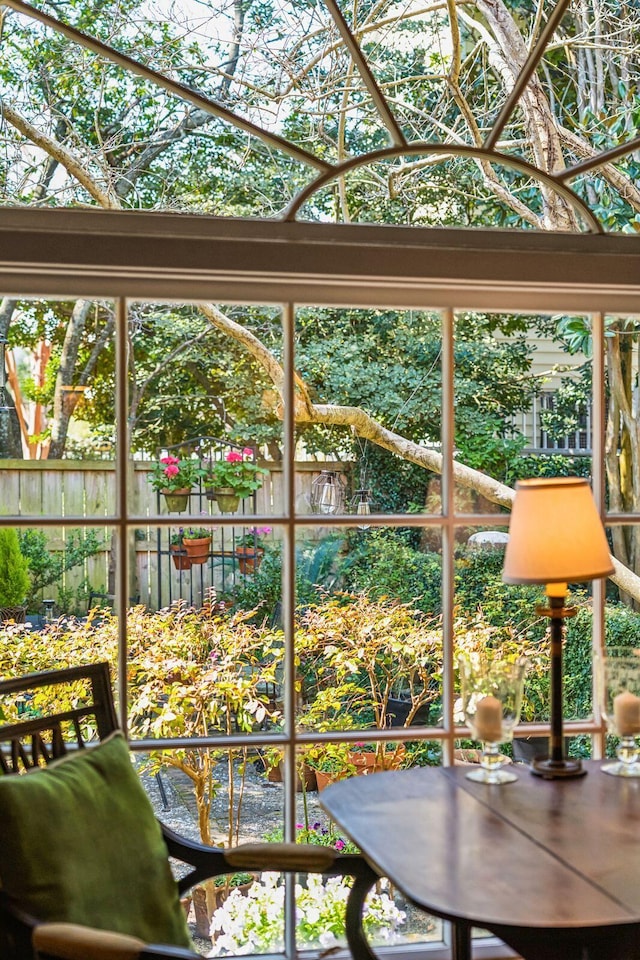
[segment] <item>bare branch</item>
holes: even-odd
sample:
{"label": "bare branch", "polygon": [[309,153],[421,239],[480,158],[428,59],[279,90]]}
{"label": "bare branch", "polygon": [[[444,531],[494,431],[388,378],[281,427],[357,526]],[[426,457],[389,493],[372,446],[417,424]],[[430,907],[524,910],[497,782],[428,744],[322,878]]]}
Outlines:
{"label": "bare branch", "polygon": [[79,160],[71,154],[69,150],[61,144],[40,131],[11,107],[3,102],[2,113],[5,119],[29,140],[59,162],[102,207],[109,209],[120,209],[120,204],[117,198],[108,191],[101,188]]}

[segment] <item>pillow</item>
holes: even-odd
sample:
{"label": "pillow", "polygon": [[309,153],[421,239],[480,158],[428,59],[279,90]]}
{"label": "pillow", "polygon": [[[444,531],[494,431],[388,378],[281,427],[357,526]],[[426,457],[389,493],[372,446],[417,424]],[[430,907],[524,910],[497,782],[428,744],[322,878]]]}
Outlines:
{"label": "pillow", "polygon": [[71,922],[135,936],[147,942],[192,947],[175,880],[171,873],[166,845],[151,805],[132,766],[128,746],[120,731],[96,746],[70,755],[45,768],[34,770],[23,776],[0,776],[0,887],[23,909],[39,920]]}

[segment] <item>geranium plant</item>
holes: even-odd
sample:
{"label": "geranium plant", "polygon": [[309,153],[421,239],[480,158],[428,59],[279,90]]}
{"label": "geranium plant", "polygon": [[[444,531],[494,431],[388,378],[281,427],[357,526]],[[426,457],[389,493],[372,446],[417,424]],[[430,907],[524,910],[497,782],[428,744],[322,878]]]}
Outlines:
{"label": "geranium plant", "polygon": [[269,472],[263,468],[259,467],[253,458],[253,448],[246,447],[241,451],[230,450],[222,460],[214,462],[210,467],[205,478],[205,484],[216,489],[231,489],[239,498],[245,498],[262,485],[263,477]]}
{"label": "geranium plant", "polygon": [[171,493],[182,490],[190,490],[199,480],[203,474],[199,461],[191,458],[181,458],[168,454],[161,458],[154,466],[149,474],[148,479],[153,488],[158,491]]}

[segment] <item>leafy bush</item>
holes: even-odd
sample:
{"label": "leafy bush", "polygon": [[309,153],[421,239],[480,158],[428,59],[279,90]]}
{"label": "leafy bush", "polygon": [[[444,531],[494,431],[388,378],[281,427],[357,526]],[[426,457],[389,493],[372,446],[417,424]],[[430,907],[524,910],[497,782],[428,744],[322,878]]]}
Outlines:
{"label": "leafy bush", "polygon": [[0,527],[0,607],[14,607],[24,603],[30,584],[27,562],[21,553],[18,535],[14,528]]}
{"label": "leafy bush", "polygon": [[62,588],[62,579],[64,573],[84,563],[86,559],[100,552],[104,547],[104,541],[94,529],[78,530],[69,531],[63,551],[50,551],[46,535],[42,530],[26,529],[19,534],[20,552],[27,559],[31,581],[26,600],[28,609],[33,610],[39,606],[41,591],[54,584],[58,585],[58,601],[65,600],[65,592]]}
{"label": "leafy bush", "polygon": [[349,554],[342,565],[341,572],[345,588],[352,592],[365,592],[374,599],[389,597],[404,603],[410,603],[417,609],[427,614],[439,613],[441,606],[442,562],[439,554],[429,552],[425,553],[413,549],[401,534],[372,530],[356,549]]}
{"label": "leafy bush", "polygon": [[[296,606],[303,609],[325,597],[337,584],[340,571],[339,557],[345,541],[342,536],[329,536],[318,542],[303,542],[298,545],[296,551]],[[233,607],[239,610],[254,611],[253,619],[273,624],[278,618],[282,594],[282,547],[276,543],[267,547],[258,571],[240,585],[233,595]]]}
{"label": "leafy bush", "polygon": [[537,587],[505,584],[502,580],[502,569],[504,561],[504,551],[490,550],[464,550],[457,559],[455,565],[455,599],[458,612],[474,616],[481,609],[483,619],[489,624],[498,627],[506,625],[519,632],[526,631],[529,636],[540,638],[546,630],[547,622],[535,614],[535,607],[543,598],[541,589]]}

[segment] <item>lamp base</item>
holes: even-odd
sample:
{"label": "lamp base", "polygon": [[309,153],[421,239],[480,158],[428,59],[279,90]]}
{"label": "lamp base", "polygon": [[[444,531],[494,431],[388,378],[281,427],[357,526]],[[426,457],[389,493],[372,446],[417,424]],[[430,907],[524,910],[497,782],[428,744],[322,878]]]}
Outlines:
{"label": "lamp base", "polygon": [[555,760],[545,757],[538,757],[531,762],[530,772],[534,775],[547,779],[560,779],[578,777],[586,775],[587,771],[583,767],[580,759],[571,759]]}

